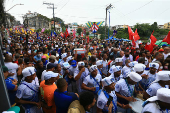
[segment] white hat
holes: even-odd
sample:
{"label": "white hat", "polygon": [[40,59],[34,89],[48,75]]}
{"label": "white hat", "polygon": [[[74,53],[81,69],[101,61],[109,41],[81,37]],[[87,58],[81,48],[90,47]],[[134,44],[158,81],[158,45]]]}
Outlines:
{"label": "white hat", "polygon": [[131,67],[133,67],[137,64],[139,63],[136,61],[134,61],[127,64]]}
{"label": "white hat", "polygon": [[121,71],[122,67],[120,66],[116,66],[112,67],[110,71],[113,73],[119,71]]}
{"label": "white hat", "polygon": [[127,76],[127,77],[131,77],[129,78],[135,82],[139,82],[142,78],[138,73],[134,72],[130,72]]}
{"label": "white hat", "polygon": [[70,55],[68,58],[67,56],[67,61],[69,61],[73,59],[72,55],[71,57]]}
{"label": "white hat", "polygon": [[123,62],[123,59],[121,58],[117,58],[116,57],[115,62]]}
{"label": "white hat", "polygon": [[78,61],[78,66],[85,66],[85,63],[81,61],[79,63]]}
{"label": "white hat", "polygon": [[98,65],[92,65],[89,69],[90,72],[92,72],[97,69],[98,69],[97,66]]}
{"label": "white hat", "polygon": [[28,67],[24,69],[23,68],[22,75],[23,73],[23,78],[25,78],[34,74],[35,74],[36,70],[34,67]]}
{"label": "white hat", "polygon": [[58,45],[55,45],[55,47],[58,47]]}
{"label": "white hat", "polygon": [[157,92],[156,96],[154,96],[146,100],[147,101],[153,102],[157,100],[159,100],[166,103],[170,103],[169,98],[170,100],[170,89],[166,88],[161,88],[157,90]]}
{"label": "white hat", "polygon": [[167,81],[170,80],[170,71],[160,71],[157,73],[156,80],[153,82],[157,82],[161,80],[163,81]]}
{"label": "white hat", "polygon": [[66,57],[67,57],[67,53],[64,53],[61,55],[62,59]]}
{"label": "white hat", "polygon": [[138,63],[140,64],[136,64],[134,67],[134,71],[137,72],[141,72],[145,70],[146,66],[144,64]]}
{"label": "white hat", "polygon": [[56,57],[59,57],[59,55],[60,54],[56,53]]}
{"label": "white hat", "polygon": [[108,86],[114,82],[114,78],[110,77],[104,77],[106,78],[102,79],[102,83],[103,87],[106,86]]}
{"label": "white hat", "polygon": [[90,47],[90,50],[94,49],[92,48],[94,47]]}
{"label": "white hat", "polygon": [[149,68],[152,67],[158,69],[159,68],[159,64],[157,63],[149,63]]}
{"label": "white hat", "polygon": [[57,77],[58,75],[58,73],[55,73],[51,71],[49,71],[45,73],[44,76],[44,80],[47,80],[53,77]]}
{"label": "white hat", "polygon": [[109,73],[113,73],[113,69],[115,66],[114,64],[111,68],[110,66]]}
{"label": "white hat", "polygon": [[64,62],[63,65],[64,68],[67,69],[71,66],[70,65],[68,62]]}
{"label": "white hat", "polygon": [[96,63],[97,66],[102,65],[103,60],[98,60]]}

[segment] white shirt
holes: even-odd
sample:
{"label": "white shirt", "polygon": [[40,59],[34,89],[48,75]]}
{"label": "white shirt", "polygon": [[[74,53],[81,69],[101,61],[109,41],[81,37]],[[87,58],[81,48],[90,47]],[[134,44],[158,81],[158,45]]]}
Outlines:
{"label": "white shirt", "polygon": [[113,72],[109,77],[112,77],[114,79],[114,83],[116,83],[121,79],[123,79],[123,75],[122,74],[118,77],[115,77]]}
{"label": "white shirt", "polygon": [[125,75],[126,75],[126,73],[131,71],[131,68],[126,66],[126,64],[122,69],[122,74]]}
{"label": "white shirt", "polygon": [[164,61],[170,54],[170,53],[165,54],[164,52],[163,54],[164,56]]}
{"label": "white shirt", "polygon": [[127,59],[124,54],[123,58],[122,56],[123,61],[123,65],[125,65],[125,60],[128,59],[132,62],[133,60],[133,56],[132,57],[131,53]]}
{"label": "white shirt", "polygon": [[118,81],[115,86],[115,91],[119,93],[123,96],[127,97],[131,97],[133,95],[131,93],[135,92],[134,91],[134,85],[130,85],[129,83],[129,86],[131,90],[131,92],[130,92],[125,80],[126,79],[122,79]]}
{"label": "white shirt", "polygon": [[44,79],[44,74],[48,71],[44,70],[42,73],[41,77],[41,81],[45,80]]}
{"label": "white shirt", "polygon": [[[83,82],[86,86],[87,84],[87,87],[101,87],[99,86],[102,79],[101,75],[99,74],[97,74],[95,78],[96,80],[96,81],[92,78],[91,78],[89,74],[88,76],[84,78]],[[98,83],[96,83],[97,80]],[[98,86],[98,84],[99,84],[99,85]]]}
{"label": "white shirt", "polygon": [[77,69],[78,71],[78,65],[75,69],[73,66],[70,66],[69,69],[69,74],[73,76],[74,76],[74,73]]}
{"label": "white shirt", "polygon": [[18,80],[17,75],[18,64],[10,62],[5,62],[5,66],[10,70],[7,72],[11,73],[15,73],[14,74],[13,76],[9,76],[12,78]]}
{"label": "white shirt", "polygon": [[143,109],[141,113],[147,112],[156,113],[167,113],[164,111],[160,111],[160,107],[154,102],[149,102],[151,103],[146,104]]}
{"label": "white shirt", "polygon": [[[105,110],[108,110],[108,106],[106,106],[107,105],[108,98],[105,95],[103,91],[101,91],[101,93],[98,95],[98,99],[97,99],[97,107],[101,109],[105,109]],[[108,94],[113,97],[113,100],[117,107],[117,97],[115,93],[115,91],[112,91],[111,93]],[[113,106],[114,106],[114,105]],[[114,108],[114,107],[113,107]]]}
{"label": "white shirt", "polygon": [[149,65],[147,64],[149,63],[147,58],[145,56],[145,65]]}
{"label": "white shirt", "polygon": [[153,62],[157,61],[156,60],[155,57],[152,61]]}

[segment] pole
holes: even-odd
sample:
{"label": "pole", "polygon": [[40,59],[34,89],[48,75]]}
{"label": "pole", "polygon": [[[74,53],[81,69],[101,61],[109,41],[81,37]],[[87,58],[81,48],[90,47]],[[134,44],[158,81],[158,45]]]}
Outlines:
{"label": "pole", "polygon": [[106,32],[107,20],[107,9],[106,7],[106,12],[105,25],[105,40],[106,38]]}
{"label": "pole", "polygon": [[95,22],[93,22],[94,28],[94,39],[95,37]]}
{"label": "pole", "polygon": [[109,40],[109,35],[110,23],[110,10],[109,12],[109,23],[108,34],[108,38]]}
{"label": "pole", "polygon": [[54,11],[54,3],[53,5],[53,13],[54,25],[54,32],[55,30],[55,22]]}

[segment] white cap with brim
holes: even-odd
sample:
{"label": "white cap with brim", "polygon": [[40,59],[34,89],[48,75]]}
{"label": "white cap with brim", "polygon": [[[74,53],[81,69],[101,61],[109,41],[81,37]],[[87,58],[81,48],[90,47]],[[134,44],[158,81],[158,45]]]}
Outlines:
{"label": "white cap with brim", "polygon": [[23,77],[23,80],[27,77],[32,75],[35,74],[36,70],[34,67],[28,67],[24,69],[23,69],[22,73]]}
{"label": "white cap with brim", "polygon": [[112,67],[110,71],[113,73],[116,72],[121,71],[122,67],[120,66],[114,66],[113,69]]}
{"label": "white cap with brim", "polygon": [[90,72],[92,72],[97,69],[98,69],[97,66],[98,65],[92,65],[89,69]]}
{"label": "white cap with brim", "polygon": [[116,57],[115,62],[123,62],[123,59],[121,58],[117,58]]}
{"label": "white cap with brim", "polygon": [[97,66],[104,65],[102,64],[103,60],[98,60],[96,63]]}
{"label": "white cap with brim", "polygon": [[168,103],[170,104],[170,99],[169,101],[170,97],[170,89],[166,88],[161,88],[157,90],[157,92],[156,96],[154,96],[146,100],[146,101],[153,102],[158,100],[163,102]]}
{"label": "white cap with brim", "polygon": [[131,77],[129,78],[135,82],[139,82],[142,78],[138,73],[134,72],[130,72],[127,76],[127,77]]}
{"label": "white cap with brim", "polygon": [[70,55],[68,58],[67,56],[67,61],[69,61],[73,59],[72,55],[71,57]]}
{"label": "white cap with brim", "polygon": [[110,77],[104,77],[106,78],[102,79],[102,83],[103,87],[108,86],[114,82],[114,78]]}
{"label": "white cap with brim", "polygon": [[44,80],[47,80],[53,77],[57,77],[58,75],[58,73],[55,73],[51,71],[49,71],[45,73],[44,76]]}
{"label": "white cap with brim", "polygon": [[145,70],[146,66],[144,64],[138,63],[140,64],[136,64],[134,67],[134,71],[137,72],[141,72]]}
{"label": "white cap with brim", "polygon": [[154,80],[153,83],[160,81],[160,80],[165,81],[169,81],[170,79],[170,71],[159,71],[157,74],[155,82]]}
{"label": "white cap with brim", "polygon": [[62,59],[66,57],[67,57],[67,53],[64,53],[61,55]]}
{"label": "white cap with brim", "polygon": [[134,61],[127,64],[131,67],[133,67],[137,64],[139,63],[136,61]]}
{"label": "white cap with brim", "polygon": [[64,68],[67,69],[71,66],[70,65],[68,62],[64,62],[63,65]]}
{"label": "white cap with brim", "polygon": [[157,63],[149,63],[149,68],[154,67],[152,68],[158,69],[159,68],[159,64]]}
{"label": "white cap with brim", "polygon": [[85,66],[85,63],[81,61],[82,62],[78,62],[78,66]]}

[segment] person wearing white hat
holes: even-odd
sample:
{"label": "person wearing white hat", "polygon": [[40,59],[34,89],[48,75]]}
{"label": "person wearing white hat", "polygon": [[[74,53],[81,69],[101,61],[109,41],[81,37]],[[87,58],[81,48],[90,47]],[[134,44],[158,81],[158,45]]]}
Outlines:
{"label": "person wearing white hat", "polygon": [[82,61],[81,61],[79,62],[78,63],[78,71],[77,69],[74,73],[74,79],[76,80],[76,84],[79,95],[83,90],[81,88],[82,83],[85,77],[87,77],[89,73],[88,69],[84,67],[85,65],[86,64]]}
{"label": "person wearing white hat", "polygon": [[102,72],[103,65],[102,60],[98,60],[96,63],[98,70],[98,75],[99,73],[102,77],[103,78],[107,76],[106,74]]}
{"label": "person wearing white hat", "polygon": [[28,67],[26,68],[22,71],[23,76],[23,80],[19,86],[16,94],[16,103],[22,104],[23,108],[24,106],[25,112],[26,113],[42,113],[41,106],[41,102],[40,104],[38,94],[39,90],[39,86],[36,85],[31,82],[35,79],[36,74],[35,69],[34,67]]}
{"label": "person wearing white hat", "polygon": [[158,72],[155,82],[154,80],[144,94],[144,99],[147,99],[153,96],[156,96],[156,93],[158,89],[163,88],[164,88],[164,87],[169,89],[170,81],[170,71],[162,71]]}
{"label": "person wearing white hat", "polygon": [[159,64],[157,63],[149,63],[149,66],[150,70],[148,71],[144,71],[143,76],[142,74],[143,77],[141,82],[140,80],[140,83],[141,85],[144,90],[147,90],[150,84],[156,79],[157,73],[156,72],[159,67]]}
{"label": "person wearing white hat", "polygon": [[116,66],[112,68],[112,72],[114,72],[109,76],[113,78],[114,78],[114,82],[116,83],[121,79],[124,77],[121,75],[121,71],[122,67],[120,66]]}
{"label": "person wearing white hat", "polygon": [[67,62],[67,53],[63,53],[61,56],[62,60],[60,62],[61,67],[63,67],[63,63],[66,62]]}
{"label": "person wearing white hat", "polygon": [[168,109],[170,109],[170,100],[169,102],[170,96],[170,89],[165,88],[161,88],[157,90],[156,96],[154,96],[148,99],[144,102],[142,106],[143,106],[143,109],[141,113],[168,113]]}
{"label": "person wearing white hat", "polygon": [[[97,113],[102,113],[109,112],[108,110],[108,106],[111,104],[113,104],[112,111],[112,113],[116,113],[118,109],[117,110],[117,105],[122,106],[118,101],[117,103],[117,97],[114,90],[115,89],[114,85],[115,87],[114,79],[111,77],[104,77],[106,78],[102,79],[103,89],[102,89],[98,92],[97,107]],[[125,107],[124,104],[123,107]]]}
{"label": "person wearing white hat", "polygon": [[128,65],[130,62],[130,60],[128,59],[125,60],[125,65],[122,69],[122,74],[125,78],[126,76],[126,74],[128,71],[129,73],[131,69],[129,65]]}
{"label": "person wearing white hat", "polygon": [[119,108],[120,110],[120,112],[127,112],[129,109],[131,112],[131,106],[129,104],[130,101],[135,101],[137,100],[133,98],[135,97],[133,97],[136,92],[135,87],[135,83],[136,85],[138,81],[139,82],[142,78],[140,75],[135,72],[130,72],[127,77],[127,78],[119,80],[116,84],[115,87],[115,91],[118,98],[118,102],[120,102],[122,104],[127,105],[126,109]]}
{"label": "person wearing white hat", "polygon": [[121,58],[116,58],[115,61],[115,65],[117,66],[121,66],[122,68],[123,63],[123,59]]}
{"label": "person wearing white hat", "polygon": [[[100,74],[97,74],[97,65],[93,65],[89,68],[90,74],[89,76],[88,74],[88,76],[84,78],[81,88],[88,91],[92,91],[94,94],[96,99],[97,99],[97,95],[98,91],[102,88],[102,83],[101,82],[102,78]],[[96,105],[92,108],[91,112],[96,113]]]}

